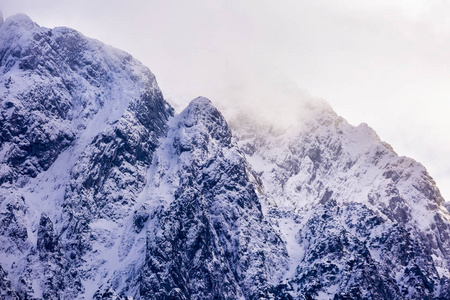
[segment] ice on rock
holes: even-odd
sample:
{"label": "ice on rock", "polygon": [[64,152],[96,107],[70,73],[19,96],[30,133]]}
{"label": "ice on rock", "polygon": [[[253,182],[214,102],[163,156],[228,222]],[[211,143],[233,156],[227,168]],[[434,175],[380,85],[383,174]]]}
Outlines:
{"label": "ice on rock", "polygon": [[[298,249],[300,256],[291,255],[290,274],[296,270],[290,280],[298,297],[306,295],[313,298],[371,298],[394,299],[405,298],[420,299],[441,293],[448,288],[450,242],[448,238],[450,216],[443,205],[443,200],[437,188],[423,166],[409,158],[397,156],[389,145],[381,141],[374,131],[365,124],[353,127],[328,108],[309,115],[300,126],[279,132],[273,130],[274,124],[260,124],[259,120],[248,118],[244,124],[241,119],[239,126],[233,126],[235,139],[246,154],[256,173],[260,174],[264,186],[267,214],[288,242],[288,249]],[[294,228],[297,233],[296,244],[292,245],[291,233]],[[365,282],[365,277],[374,278],[369,282]],[[420,274],[427,274],[419,280]],[[412,287],[408,281],[416,283]],[[374,290],[371,285],[380,287]],[[446,271],[441,272],[444,264]]]}
{"label": "ice on rock", "polygon": [[4,24],[4,30],[20,30],[29,31],[33,29],[33,28],[37,26],[28,15],[22,13],[18,13],[9,17],[5,20],[3,22],[3,16],[2,14],[0,15],[2,23],[2,28]]}
{"label": "ice on rock", "polygon": [[[288,122],[273,124],[249,111],[244,117],[230,118],[230,124],[208,98],[197,97],[178,115],[166,101],[151,71],[126,53],[85,37],[74,29],[40,27],[25,15],[19,14],[6,19],[0,30],[0,299],[360,299],[450,299],[450,215],[436,185],[423,166],[409,158],[398,156],[368,125],[352,126],[334,112],[328,104],[302,97]],[[282,115],[288,107],[276,111]]]}

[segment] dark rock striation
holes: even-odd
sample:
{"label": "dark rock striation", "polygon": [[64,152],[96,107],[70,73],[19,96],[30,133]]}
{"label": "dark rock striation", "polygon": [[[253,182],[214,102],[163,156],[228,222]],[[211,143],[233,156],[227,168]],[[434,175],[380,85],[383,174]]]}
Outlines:
{"label": "dark rock striation", "polygon": [[450,299],[450,215],[436,185],[423,166],[411,159],[399,156],[366,125],[351,126],[327,105],[313,100],[306,101],[302,118],[288,129],[262,123],[251,115],[229,124],[207,98],[196,98],[178,115],[165,100],[152,73],[129,55],[67,28],[43,29],[24,15],[15,15],[0,25],[0,298],[8,299]]}

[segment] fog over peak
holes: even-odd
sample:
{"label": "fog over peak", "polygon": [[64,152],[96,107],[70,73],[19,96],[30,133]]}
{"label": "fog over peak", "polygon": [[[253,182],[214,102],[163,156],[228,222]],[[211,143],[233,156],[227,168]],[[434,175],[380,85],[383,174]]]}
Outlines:
{"label": "fog over peak", "polygon": [[[3,0],[1,6],[6,17],[19,12],[27,13],[37,24],[45,27],[66,26],[128,52],[148,66],[155,75],[166,98],[181,110],[191,100],[200,95],[210,98],[214,105],[232,107],[257,106],[263,115],[281,110],[278,114],[284,116],[285,103],[297,104],[298,99],[304,97],[286,86],[291,81],[314,96],[326,99],[337,113],[355,125],[366,122],[378,132],[382,140],[389,142],[399,154],[412,157],[425,165],[442,190],[445,198],[450,198],[450,140],[447,132],[450,127],[450,83],[450,57],[447,52],[450,47],[449,1],[401,0],[366,2],[347,0],[337,2],[304,0],[276,2],[264,1],[135,1],[125,4],[121,1],[55,1]],[[283,120],[295,119],[290,108]],[[271,82],[278,76],[281,86]]]}

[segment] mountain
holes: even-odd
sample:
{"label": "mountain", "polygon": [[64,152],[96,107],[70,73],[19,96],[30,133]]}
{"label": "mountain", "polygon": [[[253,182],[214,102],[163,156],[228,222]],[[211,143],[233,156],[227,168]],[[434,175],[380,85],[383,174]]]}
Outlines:
{"label": "mountain", "polygon": [[422,165],[409,158],[398,156],[389,145],[381,141],[373,130],[364,124],[354,128],[322,103],[315,106],[306,103],[303,110],[308,112],[306,117],[293,127],[280,131],[264,124],[259,124],[248,116],[242,116],[234,120],[238,144],[264,185],[265,194],[262,198],[266,212],[286,242],[291,261],[289,276],[296,296],[308,295],[312,298],[339,299],[448,299],[449,245],[449,214],[437,187]]}
{"label": "mountain", "polygon": [[179,114],[165,101],[154,76],[148,69],[129,55],[67,28],[42,28],[25,15],[15,15],[5,20],[0,29],[0,292],[1,299],[450,299],[450,215],[436,185],[423,166],[409,158],[399,156],[366,125],[351,126],[325,103],[311,99],[301,103],[302,117],[288,127],[262,121],[255,114],[242,112],[227,120],[209,99],[198,97]]}

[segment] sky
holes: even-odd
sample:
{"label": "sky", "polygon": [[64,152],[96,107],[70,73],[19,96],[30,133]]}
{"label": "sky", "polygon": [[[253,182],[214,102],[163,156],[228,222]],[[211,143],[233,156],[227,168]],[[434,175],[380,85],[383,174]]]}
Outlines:
{"label": "sky", "polygon": [[295,86],[313,96],[325,99],[337,113],[354,125],[365,122],[377,132],[381,139],[391,144],[398,154],[411,157],[423,164],[437,183],[444,197],[450,202],[450,62],[450,2],[439,0],[385,0],[371,1],[349,0],[280,1],[250,0],[216,0],[166,1],[138,0],[129,1],[107,0],[0,0],[0,7],[5,18],[19,12],[26,13],[38,24],[46,27],[67,26],[131,54],[152,69],[167,100],[179,108],[198,95],[207,96],[215,103],[229,99],[246,97],[253,101],[286,105],[278,91],[289,86]]}

